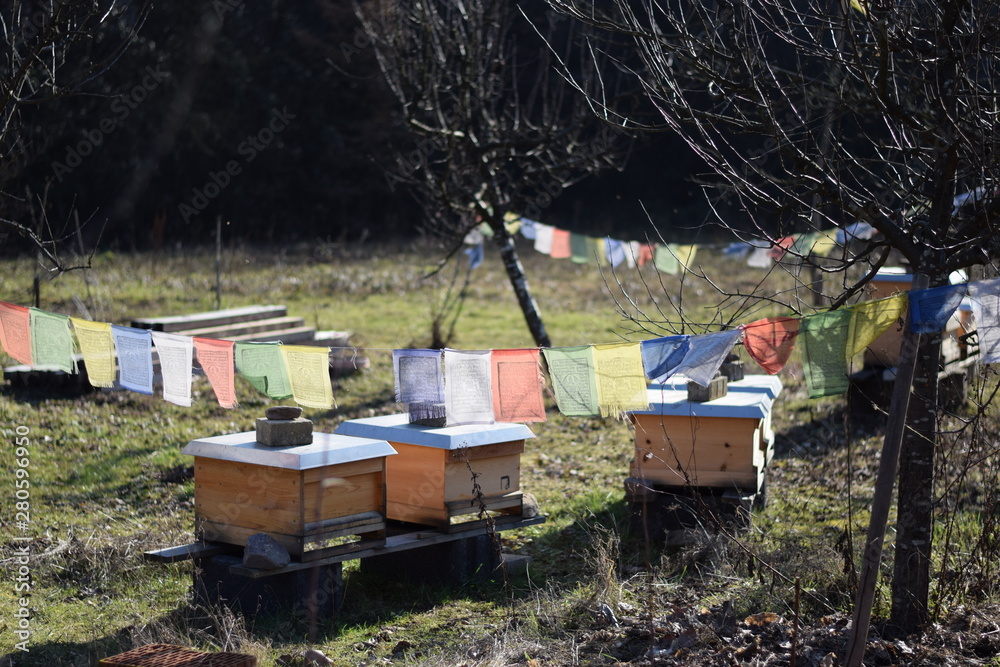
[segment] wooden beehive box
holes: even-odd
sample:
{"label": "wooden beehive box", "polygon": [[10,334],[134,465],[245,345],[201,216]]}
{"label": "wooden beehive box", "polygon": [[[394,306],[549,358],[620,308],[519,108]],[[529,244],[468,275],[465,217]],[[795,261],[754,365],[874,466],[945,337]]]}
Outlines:
{"label": "wooden beehive box", "polygon": [[630,476],[648,485],[738,488],[752,493],[761,490],[766,466],[773,455],[773,434],[770,427],[773,402],[781,390],[781,381],[775,376],[748,375],[742,380],[729,384],[727,396],[708,402],[690,402],[684,389],[677,384],[653,385],[648,392],[650,406],[648,410],[628,413],[635,427],[635,454],[630,467]]}
{"label": "wooden beehive box", "polygon": [[[864,362],[866,366],[893,368],[898,364],[904,332],[902,326],[894,325],[869,345],[864,354]],[[907,292],[911,290],[913,276],[904,269],[897,267],[887,267],[878,271],[869,284],[867,290],[871,301],[891,296],[899,292]],[[941,353],[944,363],[966,358],[967,354],[964,343],[960,343],[960,338],[966,331],[967,322],[963,322],[963,315],[960,309],[949,320],[943,333]],[[965,280],[965,275],[953,275],[953,283]]]}
{"label": "wooden beehive box", "polygon": [[[305,560],[337,552],[385,543],[386,458],[395,455],[393,448],[385,441],[314,432],[312,444],[289,447],[270,447],[256,443],[256,433],[251,431],[195,440],[189,443],[181,452],[195,457],[195,513],[198,538],[244,546],[251,535],[262,532],[270,535],[293,556]],[[361,541],[331,546],[329,541],[342,539],[359,536]]]}
{"label": "wooden beehive box", "polygon": [[445,527],[479,512],[482,506],[475,499],[471,470],[478,474],[476,480],[481,490],[481,500],[487,511],[521,515],[520,460],[525,440],[535,436],[524,424],[501,423],[437,427],[410,424],[407,414],[393,415],[345,421],[336,429],[338,434],[385,439],[397,450],[397,455],[387,460],[387,518],[400,521]]}

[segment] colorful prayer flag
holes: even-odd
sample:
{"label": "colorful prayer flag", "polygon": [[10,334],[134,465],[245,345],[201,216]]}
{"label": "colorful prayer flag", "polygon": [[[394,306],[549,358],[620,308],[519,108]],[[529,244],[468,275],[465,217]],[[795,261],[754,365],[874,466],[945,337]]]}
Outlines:
{"label": "colorful prayer flag", "polygon": [[34,365],[39,366],[53,366],[67,373],[76,373],[76,365],[73,355],[73,338],[70,326],[70,321],[67,316],[51,313],[35,308],[30,308],[31,354]]}
{"label": "colorful prayer flag", "polygon": [[153,395],[152,339],[149,330],[112,325],[112,334],[118,359],[119,375],[119,381],[122,387],[135,392]]}
{"label": "colorful prayer flag", "polygon": [[330,348],[324,347],[281,345],[280,351],[285,363],[293,398],[300,406],[324,409],[333,408],[333,396],[330,378]]}
{"label": "colorful prayer flag", "polygon": [[654,255],[654,266],[659,272],[671,275],[676,275],[680,272],[680,267],[676,255],[671,251],[670,246],[660,245],[655,248]]}
{"label": "colorful prayer flag", "polygon": [[94,387],[103,388],[113,388],[116,376],[115,351],[110,324],[91,322],[86,320],[70,317],[79,349],[83,357],[88,382]]}
{"label": "colorful prayer flag", "polygon": [[568,259],[572,256],[571,247],[571,234],[569,231],[560,229],[553,229],[552,244],[550,250],[550,257],[554,259]]}
{"label": "colorful prayer flag", "polygon": [[649,405],[640,343],[595,344],[593,354],[599,408],[602,416],[619,416],[628,411],[647,409]]}
{"label": "colorful prayer flag", "polygon": [[446,423],[450,425],[484,423],[491,423],[495,421],[493,406],[493,394],[491,384],[492,369],[490,351],[466,351],[444,350],[445,406]]}
{"label": "colorful prayer flag", "polygon": [[535,251],[547,255],[551,253],[553,241],[553,235],[555,228],[549,225],[542,223],[536,223],[534,226],[535,235],[534,246]]}
{"label": "colorful prayer flag", "polygon": [[769,374],[776,374],[784,367],[794,348],[796,339],[800,329],[800,319],[791,317],[776,317],[760,319],[744,326],[744,337],[743,344],[749,355]]}
{"label": "colorful prayer flag", "polygon": [[573,232],[570,237],[571,257],[572,261],[576,263],[583,264],[590,263],[594,258],[590,255],[591,247],[587,236]]}
{"label": "colorful prayer flag", "polygon": [[516,349],[514,350],[493,350],[491,354],[493,406],[495,418],[500,421],[519,422],[533,422],[546,421],[543,394],[544,379],[540,367],[540,355],[538,349]]}
{"label": "colorful prayer flag", "polygon": [[846,352],[851,320],[853,316],[852,311],[844,309],[817,314],[802,318],[800,325],[800,338],[802,342],[804,367],[809,398],[816,398],[845,392],[849,386],[847,357]]}
{"label": "colorful prayer flag", "polygon": [[284,360],[280,350],[281,344],[276,342],[237,342],[235,348],[235,361],[236,369],[253,387],[273,400],[282,400],[293,396]]}
{"label": "colorful prayer flag", "polygon": [[627,247],[622,241],[610,238],[605,239],[606,247],[606,257],[612,268],[616,268],[621,264],[626,261],[627,253]]}
{"label": "colorful prayer flag", "polygon": [[645,375],[651,382],[663,383],[673,374],[675,369],[679,366],[688,350],[690,335],[677,335],[641,341],[641,350]]}
{"label": "colorful prayer flag", "polygon": [[31,348],[31,337],[30,312],[28,308],[0,301],[0,341],[6,354],[23,364],[31,365],[33,362]]}
{"label": "colorful prayer flag", "polygon": [[395,382],[395,392],[396,402],[404,404],[419,403],[444,404],[444,383],[441,365],[443,353],[439,350],[426,350],[398,349],[393,351],[393,363]]}
{"label": "colorful prayer flag", "polygon": [[966,293],[968,286],[967,282],[954,285],[948,285],[922,290],[917,290],[910,293],[910,328],[914,333],[929,334],[940,332],[945,329],[949,320],[960,305]]}
{"label": "colorful prayer flag", "polygon": [[593,351],[592,346],[576,346],[578,347],[545,348],[543,351],[555,395],[557,406],[562,414],[569,416],[594,416],[600,414],[594,368]]}
{"label": "colorful prayer flag", "polygon": [[979,357],[982,363],[1000,363],[1000,278],[993,279],[973,282],[968,284],[968,295],[971,300],[979,347]]}
{"label": "colorful prayer flag", "polygon": [[199,363],[204,371],[211,385],[220,406],[229,409],[237,407],[234,379],[234,352],[235,342],[196,337],[192,340]]}
{"label": "colorful prayer flag", "polygon": [[691,336],[688,342],[688,349],[682,361],[674,370],[674,374],[682,374],[698,384],[707,387],[734,345],[739,341],[744,331],[737,328],[732,330]]}
{"label": "colorful prayer flag", "polygon": [[180,406],[190,407],[192,403],[192,376],[194,341],[190,336],[181,335],[157,331],[152,331],[151,336],[157,351],[162,379],[162,393],[164,400]]}
{"label": "colorful prayer flag", "polygon": [[846,357],[849,361],[857,354],[863,351],[882,334],[898,322],[905,314],[908,300],[907,293],[903,292],[882,299],[857,303],[849,309],[852,313],[846,348]]}

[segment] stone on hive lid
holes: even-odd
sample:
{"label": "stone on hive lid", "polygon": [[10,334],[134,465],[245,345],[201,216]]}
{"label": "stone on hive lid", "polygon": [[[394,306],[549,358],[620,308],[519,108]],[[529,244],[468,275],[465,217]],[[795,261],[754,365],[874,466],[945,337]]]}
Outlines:
{"label": "stone on hive lid", "polygon": [[256,441],[261,444],[273,447],[283,447],[307,445],[313,443],[313,424],[311,420],[301,418],[301,408],[294,406],[277,406],[265,410],[266,417],[256,419]]}
{"label": "stone on hive lid", "polygon": [[290,556],[287,550],[273,538],[269,535],[264,533],[256,533],[249,537],[246,544],[243,557],[243,565],[248,568],[264,570],[271,570],[286,566],[290,561]]}
{"label": "stone on hive lid", "polygon": [[724,376],[718,373],[709,383],[708,387],[704,387],[692,381],[687,384],[688,401],[693,402],[706,402],[718,399],[724,397],[727,393],[728,379]]}

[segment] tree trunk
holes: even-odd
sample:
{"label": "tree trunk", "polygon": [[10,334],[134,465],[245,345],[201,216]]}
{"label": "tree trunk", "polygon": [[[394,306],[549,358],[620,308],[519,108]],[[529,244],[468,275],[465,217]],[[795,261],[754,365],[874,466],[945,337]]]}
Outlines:
{"label": "tree trunk", "polygon": [[533,339],[538,347],[551,347],[551,343],[537,306],[531,294],[523,268],[518,256],[513,238],[501,222],[497,225],[491,225],[494,231],[495,242],[500,252],[501,259],[520,306]]}
{"label": "tree trunk", "polygon": [[937,421],[939,355],[941,346],[941,333],[923,336],[918,350],[913,385],[900,461],[894,569],[891,588],[892,598],[890,625],[904,636],[912,634],[929,621],[928,603],[930,576],[930,563],[933,529],[933,498]]}

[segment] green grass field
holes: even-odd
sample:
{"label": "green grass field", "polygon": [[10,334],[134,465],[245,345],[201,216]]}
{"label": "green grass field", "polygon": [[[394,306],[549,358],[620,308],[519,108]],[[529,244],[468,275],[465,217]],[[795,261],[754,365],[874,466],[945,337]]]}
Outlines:
{"label": "green grass field", "polygon": [[[657,627],[679,609],[730,610],[737,618],[768,611],[791,619],[798,580],[802,624],[851,612],[854,570],[864,538],[883,420],[841,397],[807,400],[802,384],[801,363],[794,358],[781,376],[785,388],[773,411],[777,454],[768,472],[768,505],[736,539],[707,535],[687,547],[665,547],[628,529],[623,485],[633,453],[628,420],[564,417],[547,395],[548,420],[534,425],[521,462],[521,488],[537,497],[546,523],[503,535],[504,549],[532,557],[528,572],[507,585],[474,585],[459,590],[372,582],[352,563],[345,567],[345,608],[334,618],[322,618],[314,628],[305,618],[245,618],[191,602],[191,563],[160,565],[143,562],[142,551],[193,541],[193,480],[182,447],[194,438],[247,430],[271,403],[238,377],[239,409],[220,409],[205,378],[196,378],[194,406],[181,408],[156,397],[116,391],[68,395],[37,390],[0,389],[0,520],[5,578],[0,583],[0,653],[13,665],[91,665],[101,657],[154,641],[253,653],[264,667],[314,646],[340,664],[613,664],[644,659],[665,636]],[[428,345],[436,305],[447,290],[449,270],[424,280],[436,257],[427,249],[332,249],[319,260],[306,250],[227,250],[222,267],[222,307],[278,303],[320,329],[350,330],[359,352],[372,362],[364,373],[336,381],[334,410],[305,410],[319,430],[333,431],[342,420],[399,411],[393,400],[392,348]],[[679,330],[697,334],[722,322],[741,323],[787,309],[719,293],[707,279],[658,275],[651,267],[618,270],[549,259],[526,250],[522,260],[554,346],[631,341]],[[994,602],[997,546],[993,512],[998,464],[994,445],[945,417],[938,545],[949,544],[949,556],[935,559],[934,613],[945,615],[956,606]],[[89,271],[75,271],[41,282],[41,307],[45,310],[125,325],[134,317],[207,311],[215,306],[214,256],[187,252],[174,255],[99,255]],[[475,271],[450,346],[468,350],[533,346],[495,252],[483,265]],[[18,572],[15,507],[16,437],[27,436],[30,479],[30,651],[17,651]],[[796,298],[792,276],[777,272],[758,290],[763,274],[705,248],[697,259],[705,272],[732,295],[762,292]],[[34,263],[26,259],[0,262],[0,300],[30,306]],[[595,610],[605,603],[640,630],[617,633],[595,624]],[[881,591],[875,616],[885,614],[887,602]],[[743,354],[750,373],[760,370]]]}

